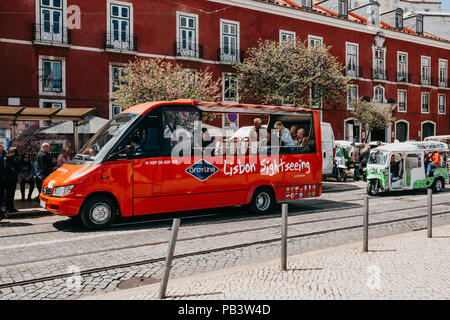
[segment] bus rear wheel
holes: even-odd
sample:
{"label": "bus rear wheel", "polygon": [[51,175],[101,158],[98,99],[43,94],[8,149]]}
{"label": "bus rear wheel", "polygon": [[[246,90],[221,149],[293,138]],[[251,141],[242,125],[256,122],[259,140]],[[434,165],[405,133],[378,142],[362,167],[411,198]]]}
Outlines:
{"label": "bus rear wheel", "polygon": [[87,200],[82,207],[80,214],[81,220],[86,228],[94,230],[100,230],[108,228],[115,220],[117,213],[117,206],[115,202],[109,197],[102,195],[97,195]]}
{"label": "bus rear wheel", "polygon": [[275,199],[273,191],[269,188],[261,187],[263,188],[257,188],[254,193],[251,202],[249,206],[251,211],[258,214],[265,214],[271,211],[273,208],[275,204]]}

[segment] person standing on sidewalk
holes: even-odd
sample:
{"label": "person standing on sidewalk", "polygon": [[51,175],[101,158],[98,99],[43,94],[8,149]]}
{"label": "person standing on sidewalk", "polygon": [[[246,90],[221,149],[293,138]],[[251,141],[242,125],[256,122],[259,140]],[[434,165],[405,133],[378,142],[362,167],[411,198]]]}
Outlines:
{"label": "person standing on sidewalk", "polygon": [[39,195],[42,190],[42,184],[45,179],[48,175],[50,175],[53,170],[53,166],[52,159],[49,153],[51,148],[49,144],[47,143],[43,143],[40,151],[38,152],[37,157],[37,167],[36,183],[39,194],[34,200],[39,202]]}
{"label": "person standing on sidewalk", "polygon": [[62,150],[62,151],[61,155],[60,153],[57,159],[57,166],[58,168],[62,166],[66,162],[71,160],[70,158],[69,151],[70,151],[68,147],[64,147]]}
{"label": "person standing on sidewalk", "polygon": [[[0,147],[0,184],[4,185],[5,177],[6,179],[5,160],[3,154],[3,148],[1,144]],[[0,221],[6,218],[7,218],[6,212],[0,209]],[[4,192],[3,193],[3,198],[4,196]],[[2,189],[4,190],[4,188]]]}
{"label": "person standing on sidewalk", "polygon": [[18,156],[19,158],[19,153],[16,147],[11,147],[8,151],[5,162],[6,168],[6,177],[5,181],[6,191],[6,197],[5,201],[6,209],[8,213],[13,212],[19,212],[14,207],[14,201],[16,188],[18,181],[19,161]]}
{"label": "person standing on sidewalk", "polygon": [[25,185],[27,184],[29,185],[28,200],[32,200],[31,197],[32,194],[35,186],[33,170],[33,166],[30,160],[30,156],[28,154],[24,154],[22,157],[20,164],[19,175],[19,179],[20,189],[22,197],[22,201],[25,201]]}
{"label": "person standing on sidewalk", "polygon": [[358,181],[359,180],[360,170],[360,146],[355,146],[353,150],[352,159],[352,161],[354,165],[354,181]]}

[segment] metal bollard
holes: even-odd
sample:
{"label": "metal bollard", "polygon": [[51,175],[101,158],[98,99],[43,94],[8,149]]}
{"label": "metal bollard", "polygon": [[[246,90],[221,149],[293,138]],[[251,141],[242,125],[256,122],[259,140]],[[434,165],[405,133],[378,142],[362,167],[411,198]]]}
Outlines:
{"label": "metal bollard", "polygon": [[288,270],[287,269],[287,231],[288,211],[288,204],[283,202],[282,207],[282,226],[281,235],[282,233],[281,240],[282,240],[281,247],[281,269],[284,271]]}
{"label": "metal bollard", "polygon": [[369,215],[369,197],[365,195],[364,202],[363,222],[363,252],[368,252],[368,235]]}
{"label": "metal bollard", "polygon": [[172,234],[167,253],[164,272],[160,287],[159,296],[160,299],[164,299],[165,297],[168,282],[169,278],[170,270],[172,266],[172,261],[174,253],[176,241],[177,236],[180,223],[180,220],[181,219],[177,218],[173,220],[172,230]]}
{"label": "metal bollard", "polygon": [[428,195],[427,199],[428,201],[427,220],[427,238],[432,238],[432,189],[428,189],[427,195]]}

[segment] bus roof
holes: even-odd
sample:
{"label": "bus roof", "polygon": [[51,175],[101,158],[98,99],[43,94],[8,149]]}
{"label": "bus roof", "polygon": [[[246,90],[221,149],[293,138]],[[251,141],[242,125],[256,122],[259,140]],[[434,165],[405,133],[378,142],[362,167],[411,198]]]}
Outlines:
{"label": "bus roof", "polygon": [[421,142],[411,141],[406,142],[400,142],[387,144],[374,149],[373,150],[385,151],[392,152],[402,152],[413,151],[411,152],[422,151],[429,152],[431,151],[448,152],[449,148],[447,144],[441,142],[433,141],[425,141]]}
{"label": "bus roof", "polygon": [[307,111],[311,112],[313,110],[296,107],[290,107],[272,106],[249,104],[225,104],[217,102],[196,102],[195,100],[187,99],[179,99],[181,100],[150,102],[134,106],[124,111],[125,112],[134,113],[144,115],[150,110],[158,106],[165,105],[188,105],[197,106],[200,110],[205,111],[216,112],[237,113],[248,112],[246,113],[269,114],[277,113],[282,114],[291,114],[297,112]]}

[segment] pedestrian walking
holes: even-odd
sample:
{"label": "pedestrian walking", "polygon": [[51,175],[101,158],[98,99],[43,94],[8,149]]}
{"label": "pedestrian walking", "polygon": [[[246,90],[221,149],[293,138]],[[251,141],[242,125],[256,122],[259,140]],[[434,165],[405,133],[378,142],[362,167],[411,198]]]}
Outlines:
{"label": "pedestrian walking", "polygon": [[354,165],[354,180],[357,181],[359,180],[360,168],[360,146],[355,146],[352,155],[352,161]]}
{"label": "pedestrian walking", "polygon": [[19,212],[14,207],[14,202],[16,187],[18,182],[19,162],[19,153],[16,147],[11,147],[8,151],[5,162],[5,167],[6,171],[5,178],[6,200],[5,198],[6,211],[9,213],[14,212]]}
{"label": "pedestrian walking", "polygon": [[364,173],[367,166],[368,161],[370,153],[370,146],[369,144],[365,144],[365,145],[361,152],[359,162],[360,160],[360,167],[359,165],[360,175],[362,172],[364,179],[365,177],[365,173]]}
{"label": "pedestrian walking", "polygon": [[68,147],[64,147],[62,150],[62,153],[58,155],[57,162],[57,166],[58,168],[62,166],[66,162],[71,160],[70,157],[70,150]]}
{"label": "pedestrian walking", "polygon": [[[6,177],[5,161],[3,153],[3,148],[1,144],[0,147],[0,184],[4,186],[4,182]],[[6,218],[7,218],[6,212],[0,209],[0,221]],[[4,191],[4,187],[3,188],[3,198],[5,193]]]}
{"label": "pedestrian walking", "polygon": [[20,199],[25,202],[25,187],[27,183],[29,186],[28,196],[28,200],[32,200],[31,197],[35,186],[34,175],[33,165],[28,154],[24,154],[20,162],[19,169],[19,174],[18,172],[20,189],[22,198]]}
{"label": "pedestrian walking", "polygon": [[35,200],[35,201],[39,202],[39,195],[42,190],[42,184],[45,178],[53,171],[53,167],[52,158],[49,153],[51,146],[47,143],[43,143],[41,149],[37,155],[37,166],[36,185],[39,193]]}

